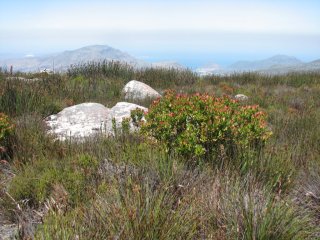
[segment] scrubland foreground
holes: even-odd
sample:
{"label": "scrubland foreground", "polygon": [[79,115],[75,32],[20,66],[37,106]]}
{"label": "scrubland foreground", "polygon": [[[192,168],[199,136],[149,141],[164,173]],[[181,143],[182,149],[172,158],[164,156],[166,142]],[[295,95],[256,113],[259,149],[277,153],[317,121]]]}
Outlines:
{"label": "scrubland foreground", "polygon": [[[291,74],[279,76],[266,76],[249,73],[226,76],[199,77],[190,71],[164,70],[157,69],[135,70],[128,66],[112,63],[91,63],[71,68],[66,74],[17,74],[13,77],[22,77],[30,80],[14,79],[5,71],[0,72],[0,112],[6,114],[1,117],[3,133],[1,140],[0,224],[18,223],[19,228],[15,237],[22,239],[266,239],[320,239],[320,73]],[[250,98],[241,105],[259,105],[261,110],[266,113],[267,130],[273,132],[263,144],[240,147],[229,151],[223,141],[218,144],[207,145],[205,149],[194,148],[195,154],[186,154],[179,144],[168,145],[142,134],[120,131],[114,138],[101,136],[81,142],[66,141],[60,142],[46,134],[45,117],[60,111],[65,107],[85,102],[96,102],[110,107],[123,98],[121,94],[122,87],[131,79],[142,81],[162,93],[169,88],[180,94],[206,93],[210,96],[234,95],[241,92]],[[149,108],[152,100],[135,102]]]}

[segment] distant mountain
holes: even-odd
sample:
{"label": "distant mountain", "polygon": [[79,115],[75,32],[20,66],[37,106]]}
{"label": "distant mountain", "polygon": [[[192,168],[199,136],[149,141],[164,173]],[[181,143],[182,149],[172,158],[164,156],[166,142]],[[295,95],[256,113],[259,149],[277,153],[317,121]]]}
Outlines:
{"label": "distant mountain", "polygon": [[313,67],[320,68],[320,59],[316,60],[315,60],[311,62],[307,63],[307,66],[311,68]]}
{"label": "distant mountain", "polygon": [[207,65],[196,69],[197,73],[202,76],[209,75],[222,75],[235,73],[240,72],[256,72],[264,74],[272,74],[270,75],[279,74],[285,74],[291,72],[302,72],[315,71],[320,72],[320,59],[310,62],[306,63],[296,58],[291,56],[281,55],[277,55],[266,59],[255,61],[239,61],[233,64],[226,68],[223,68],[216,64]]}
{"label": "distant mountain", "polygon": [[10,59],[4,60],[0,60],[0,67],[5,67],[9,68],[12,64],[14,71],[31,72],[50,71],[54,70],[58,72],[66,71],[70,66],[83,63],[92,62],[92,61],[97,62],[105,60],[108,61],[117,61],[125,63],[137,68],[144,68],[148,67],[163,68],[167,69],[171,68],[180,69],[186,69],[186,67],[176,62],[170,61],[151,63],[146,62],[142,60],[137,59],[130,55],[117,49],[111,47],[106,45],[92,45],[70,51],[66,51],[59,53],[46,56],[38,57],[31,56],[27,57]]}
{"label": "distant mountain", "polygon": [[25,57],[23,58],[12,59],[4,60],[0,60],[0,67],[6,68],[6,67],[8,68],[13,65],[14,71],[18,71],[29,72],[38,70],[40,66],[41,60],[37,58],[33,57]]}
{"label": "distant mountain", "polygon": [[257,72],[268,74],[284,74],[292,72],[320,72],[320,59],[311,62],[305,63],[301,63],[296,65],[290,66],[273,66],[268,69],[260,70]]}
{"label": "distant mountain", "polygon": [[64,71],[71,65],[93,61],[111,60],[116,61],[125,62],[136,67],[145,67],[149,65],[149,64],[141,60],[139,60],[126,53],[119,50],[106,45],[92,45],[94,46],[89,46],[70,51],[65,51],[61,53],[56,54],[44,57],[27,57],[15,59],[3,60],[0,61],[0,66],[6,66],[8,67],[12,65],[14,70],[17,71],[30,72],[46,70],[53,70],[53,67],[57,71]]}
{"label": "distant mountain", "polygon": [[277,55],[263,60],[255,61],[240,61],[233,64],[228,67],[229,72],[230,71],[237,71],[235,72],[242,71],[254,71],[265,70],[271,68],[285,68],[293,66],[298,66],[303,64],[303,62],[296,58],[291,56],[281,55]]}
{"label": "distant mountain", "polygon": [[41,68],[48,67],[52,66],[54,60],[55,68],[60,69],[65,69],[72,65],[80,63],[84,63],[92,61],[101,61],[105,60],[110,61],[116,61],[125,62],[131,65],[136,66],[142,66],[146,63],[141,60],[139,60],[126,53],[114,48],[110,47],[106,45],[92,45],[94,46],[89,46],[78,49],[71,51],[66,51],[55,56],[52,56],[42,62],[40,66]]}

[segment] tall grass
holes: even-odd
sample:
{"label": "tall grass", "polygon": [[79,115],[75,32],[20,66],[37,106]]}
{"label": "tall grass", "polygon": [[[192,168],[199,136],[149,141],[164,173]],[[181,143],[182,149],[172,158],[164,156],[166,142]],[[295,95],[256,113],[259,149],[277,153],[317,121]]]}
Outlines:
{"label": "tall grass", "polygon": [[[11,139],[12,157],[8,166],[1,165],[1,182],[0,209],[13,219],[21,222],[21,237],[33,237],[40,239],[231,239],[319,239],[318,170],[320,147],[320,129],[317,121],[320,117],[320,73],[301,73],[278,76],[266,76],[249,73],[226,76],[199,77],[189,71],[154,69],[137,69],[117,63],[104,62],[86,64],[72,67],[67,74],[44,75],[20,74],[19,76],[29,78],[38,77],[38,81],[26,81],[8,78],[8,72],[0,71],[0,111],[9,115],[16,125],[15,132]],[[249,96],[248,104],[259,104],[268,114],[269,127],[273,132],[272,139],[256,153],[245,148],[241,154],[229,157],[224,154],[222,148],[216,158],[201,165],[189,165],[180,155],[168,155],[161,144],[134,134],[126,134],[111,138],[97,137],[78,144],[71,142],[58,142],[46,134],[45,117],[68,106],[84,102],[99,102],[109,107],[120,101],[124,100],[121,93],[123,86],[131,79],[143,81],[160,91],[170,88],[186,93],[198,91],[218,95],[243,93]],[[40,225],[27,224],[26,218],[33,222],[44,222]],[[13,177],[9,182],[4,173]],[[17,202],[23,210],[17,211]],[[40,214],[30,214],[34,209]],[[148,106],[148,100],[143,105]]]}
{"label": "tall grass", "polygon": [[103,61],[101,62],[93,62],[72,66],[68,71],[68,76],[75,77],[80,75],[89,78],[98,78],[125,79],[130,80],[135,79],[143,82],[155,88],[163,88],[161,89],[171,88],[174,86],[180,86],[188,84],[192,84],[196,82],[197,78],[196,74],[189,70],[180,70],[172,68],[168,69],[152,68],[134,68],[129,65],[117,62],[109,61]]}
{"label": "tall grass", "polygon": [[214,187],[219,188],[215,191],[210,204],[208,207],[212,209],[213,218],[211,223],[214,228],[223,228],[224,239],[302,239],[311,237],[313,232],[318,228],[312,224],[311,216],[308,211],[302,212],[294,207],[291,201],[276,194],[266,187],[257,182],[251,175],[247,175],[241,178],[235,175],[226,175],[224,174],[215,179]]}
{"label": "tall grass", "polygon": [[299,87],[303,85],[310,85],[319,83],[319,72],[305,72],[299,73],[299,72],[283,74],[284,75],[271,75],[263,74],[252,72],[246,72],[241,74],[237,73],[232,74],[224,76],[215,76],[217,75],[203,77],[205,80],[209,81],[213,84],[216,84],[222,81],[231,82],[235,82],[242,85],[247,84],[258,84],[264,86],[285,85],[295,87]]}

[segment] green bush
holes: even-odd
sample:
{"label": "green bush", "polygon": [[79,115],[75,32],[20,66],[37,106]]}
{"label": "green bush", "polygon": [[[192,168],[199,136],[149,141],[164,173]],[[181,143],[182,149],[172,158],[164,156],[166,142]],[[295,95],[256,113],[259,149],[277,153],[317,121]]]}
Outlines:
{"label": "green bush", "polygon": [[260,147],[269,137],[271,133],[266,126],[266,114],[260,110],[258,106],[243,106],[238,102],[228,97],[217,98],[206,94],[184,95],[178,95],[173,91],[167,91],[164,97],[154,101],[145,117],[147,122],[142,126],[142,131],[148,135],[165,144],[168,152],[176,151],[182,155],[189,157],[194,156],[198,157],[209,156],[216,153],[221,147],[225,149],[227,153],[233,154],[236,148]]}
{"label": "green bush", "polygon": [[12,133],[14,128],[14,126],[9,119],[8,116],[3,113],[0,113],[0,159],[7,156],[8,146],[10,149],[9,137]]}
{"label": "green bush", "polygon": [[8,116],[3,113],[0,113],[0,143],[6,139],[12,132],[14,126],[9,120]]}
{"label": "green bush", "polygon": [[131,111],[131,113],[130,118],[131,116],[132,121],[134,126],[138,126],[137,127],[141,125],[144,114],[144,112],[141,108],[137,108]]}

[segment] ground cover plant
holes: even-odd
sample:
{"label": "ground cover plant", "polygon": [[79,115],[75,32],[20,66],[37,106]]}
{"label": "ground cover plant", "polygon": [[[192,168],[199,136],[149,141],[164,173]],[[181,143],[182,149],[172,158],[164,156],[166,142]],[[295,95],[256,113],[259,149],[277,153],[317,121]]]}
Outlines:
{"label": "ground cover plant", "polygon": [[[320,137],[320,73],[298,73],[276,76],[270,76],[248,73],[226,76],[199,77],[190,71],[151,69],[135,70],[125,65],[103,62],[72,67],[66,74],[40,75],[18,73],[14,76],[28,79],[39,78],[34,81],[8,78],[9,72],[0,71],[0,112],[4,115],[0,131],[10,128],[10,134],[3,137],[11,152],[2,157],[0,168],[0,225],[3,218],[21,225],[16,234],[19,239],[240,239],[319,239]],[[84,102],[99,102],[109,107],[124,99],[121,94],[122,87],[133,78],[145,82],[163,94],[168,88],[173,90],[152,105],[147,101],[138,103],[150,109],[144,117],[148,120],[143,131],[148,135],[121,131],[113,138],[98,137],[80,143],[55,141],[53,137],[47,135],[43,119],[53,113],[57,113],[65,107]],[[231,98],[240,92],[250,97],[246,102],[236,102]],[[134,112],[135,124],[139,124],[144,113]],[[186,102],[201,110],[194,111]],[[235,130],[231,122],[239,124]],[[210,116],[217,116],[210,123]],[[245,118],[237,119],[242,113]],[[205,99],[211,103],[206,105]]]}

